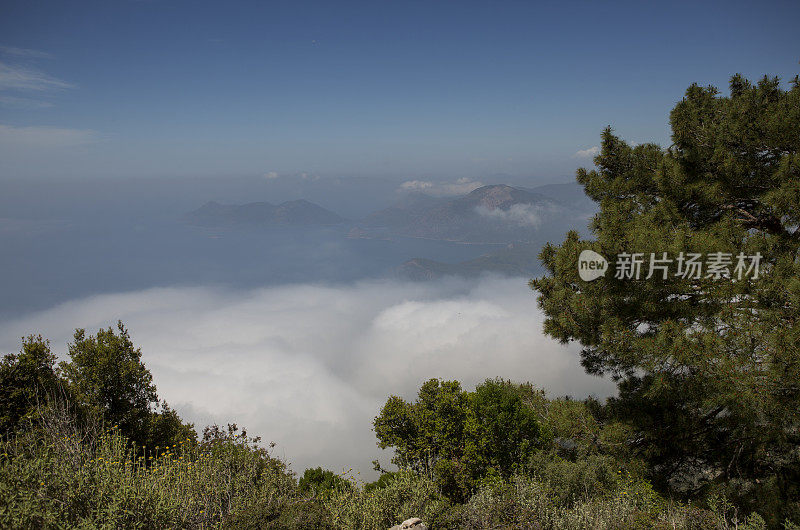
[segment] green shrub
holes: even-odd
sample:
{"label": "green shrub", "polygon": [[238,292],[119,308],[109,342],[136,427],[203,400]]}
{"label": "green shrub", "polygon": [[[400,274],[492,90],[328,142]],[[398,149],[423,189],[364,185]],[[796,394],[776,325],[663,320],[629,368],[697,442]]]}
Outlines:
{"label": "green shrub", "polygon": [[383,472],[376,481],[364,484],[363,488],[365,492],[369,492],[375,489],[381,489],[386,487],[393,481],[397,474],[396,472]]}
{"label": "green shrub", "polygon": [[64,434],[57,432],[32,431],[0,443],[0,528],[87,527],[134,528],[199,527],[218,526],[241,511],[258,511],[276,519],[296,490],[294,479],[283,464],[234,430],[200,444],[193,443],[192,439],[142,455],[115,428],[94,440],[87,435]]}
{"label": "green shrub", "polygon": [[224,527],[245,530],[267,529],[272,530],[299,530],[303,529],[314,530],[324,530],[333,529],[331,514],[320,501],[315,499],[297,499],[284,504],[277,514],[267,503],[257,503],[243,510],[232,515],[225,523]]}
{"label": "green shrub", "polygon": [[614,458],[604,455],[593,454],[581,459],[574,461],[565,460],[551,453],[542,452],[535,455],[530,461],[529,472],[539,480],[547,484],[551,495],[558,504],[569,506],[578,501],[590,498],[607,496],[619,489],[623,480],[623,470],[621,464]]}
{"label": "green shrub", "polygon": [[333,494],[323,502],[332,515],[335,526],[368,530],[384,530],[410,517],[420,517],[433,528],[448,528],[451,507],[449,502],[439,493],[433,481],[409,471],[399,471],[383,488],[372,488],[368,491],[353,484],[353,488]]}
{"label": "green shrub", "polygon": [[[560,501],[563,492],[554,490],[548,483],[523,476],[517,476],[509,481],[499,480],[491,484],[485,484],[466,504],[461,515],[461,527],[467,530],[489,528],[535,528],[544,530],[658,528],[691,528],[688,508],[679,504],[668,503],[658,495],[646,481],[623,476],[619,480],[617,489],[600,496],[579,498],[570,504],[565,504]],[[720,519],[714,517],[715,524]]]}
{"label": "green shrub", "polygon": [[338,490],[351,488],[352,484],[340,476],[329,470],[319,467],[306,469],[303,475],[299,481],[298,488],[300,493],[308,495],[327,496]]}

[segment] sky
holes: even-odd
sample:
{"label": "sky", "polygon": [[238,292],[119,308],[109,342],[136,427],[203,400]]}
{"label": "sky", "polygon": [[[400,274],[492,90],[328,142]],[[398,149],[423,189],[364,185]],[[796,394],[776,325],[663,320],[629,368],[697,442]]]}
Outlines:
{"label": "sky", "polygon": [[309,174],[338,177],[381,175],[452,178],[502,174],[531,176],[545,180],[570,180],[576,167],[590,163],[601,130],[609,124],[628,141],[669,144],[668,113],[691,82],[725,87],[730,76],[738,71],[753,79],[767,73],[788,80],[800,71],[800,5],[796,2],[329,2],[215,2],[167,0],[112,0],[69,2],[30,0],[4,0],[0,5],[0,178],[138,177]]}

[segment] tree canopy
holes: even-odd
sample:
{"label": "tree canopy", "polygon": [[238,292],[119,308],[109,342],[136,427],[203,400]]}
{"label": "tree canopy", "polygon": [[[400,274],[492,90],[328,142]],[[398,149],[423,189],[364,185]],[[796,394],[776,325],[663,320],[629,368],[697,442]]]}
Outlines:
{"label": "tree canopy", "polygon": [[374,421],[374,428],[381,448],[393,447],[395,451],[393,462],[402,469],[411,469],[435,479],[444,493],[455,499],[467,498],[482,479],[494,476],[507,478],[527,464],[534,451],[541,446],[547,435],[538,418],[533,404],[543,400],[543,395],[527,384],[520,385],[499,379],[488,379],[472,392],[465,392],[457,381],[443,381],[433,378],[422,385],[415,402],[410,403],[397,396],[390,397]]}
{"label": "tree canopy", "polygon": [[61,363],[61,371],[81,404],[95,410],[108,423],[116,425],[136,439],[143,439],[152,405],[158,402],[156,388],[152,381],[152,375],[141,360],[141,350],[134,346],[122,322],[117,323],[117,333],[111,328],[99,330],[95,336],[87,336],[84,329],[75,330],[74,341],[69,347],[70,362]]}
{"label": "tree canopy", "polygon": [[[602,147],[592,170],[580,169],[576,177],[589,197],[599,204],[599,213],[591,220],[591,240],[570,231],[562,245],[546,244],[540,256],[549,274],[530,282],[546,315],[545,332],[564,342],[575,341],[582,345],[582,363],[589,373],[612,375],[619,383],[619,397],[611,402],[619,414],[638,428],[630,441],[649,459],[662,486],[687,492],[726,484],[731,495],[756,505],[775,498],[780,505],[765,510],[797,510],[800,479],[800,229],[800,85],[797,78],[784,90],[779,79],[765,77],[755,84],[736,74],[730,81],[730,95],[722,96],[716,88],[691,85],[670,114],[673,144],[666,149],[651,143],[630,145],[608,128],[602,134]],[[599,279],[584,282],[579,275],[579,255],[589,249],[616,263]],[[688,256],[703,256],[697,269],[688,270]],[[639,259],[641,275],[624,268]],[[750,269],[737,268],[741,259]]]}
{"label": "tree canopy", "polygon": [[135,347],[125,326],[119,321],[116,328],[101,329],[94,335],[87,335],[84,329],[77,329],[68,349],[70,360],[56,364],[57,356],[50,350],[50,343],[39,336],[23,338],[21,351],[17,354],[7,354],[0,363],[0,434],[6,435],[36,426],[35,410],[41,413],[43,407],[52,406],[64,407],[81,420],[110,428],[114,427],[138,445],[151,448],[173,444],[177,441],[197,438],[193,426],[183,422],[175,410],[159,399],[151,374],[142,361],[140,349]]}
{"label": "tree canopy", "polygon": [[15,431],[37,405],[45,403],[52,392],[57,388],[58,378],[55,367],[56,357],[51,351],[49,342],[39,336],[32,335],[23,339],[21,351],[17,354],[6,354],[0,363],[0,436]]}

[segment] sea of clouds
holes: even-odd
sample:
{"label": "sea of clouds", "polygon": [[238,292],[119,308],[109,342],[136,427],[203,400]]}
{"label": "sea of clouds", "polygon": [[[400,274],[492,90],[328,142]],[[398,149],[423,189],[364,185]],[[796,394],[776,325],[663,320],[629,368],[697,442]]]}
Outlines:
{"label": "sea of clouds", "polygon": [[580,366],[577,346],[564,346],[542,334],[543,316],[525,279],[487,277],[477,280],[448,279],[436,282],[366,281],[342,285],[301,284],[246,290],[207,287],[164,288],[89,297],[0,323],[0,353],[19,351],[21,336],[38,332],[51,340],[53,349],[63,358],[75,327],[84,327],[89,333],[123,320],[157,384],[159,395],[199,428],[207,424],[235,422],[276,445],[275,454],[290,461],[295,472],[318,464],[337,471],[352,467],[368,476],[372,459],[379,458],[386,467],[392,454],[379,450],[370,424],[389,395],[396,394],[412,400],[419,386],[428,378],[459,379],[468,390],[486,378],[498,376],[519,381],[529,381],[548,390],[548,395],[607,396],[615,390],[610,381],[586,375]]}

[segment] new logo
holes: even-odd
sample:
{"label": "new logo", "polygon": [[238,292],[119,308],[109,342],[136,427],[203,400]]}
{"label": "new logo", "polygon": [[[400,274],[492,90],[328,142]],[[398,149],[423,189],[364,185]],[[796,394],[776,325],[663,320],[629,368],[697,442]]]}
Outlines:
{"label": "new logo", "polygon": [[595,280],[605,275],[608,268],[608,261],[600,254],[591,250],[583,250],[579,256],[578,265],[578,272],[581,279],[588,282]]}

